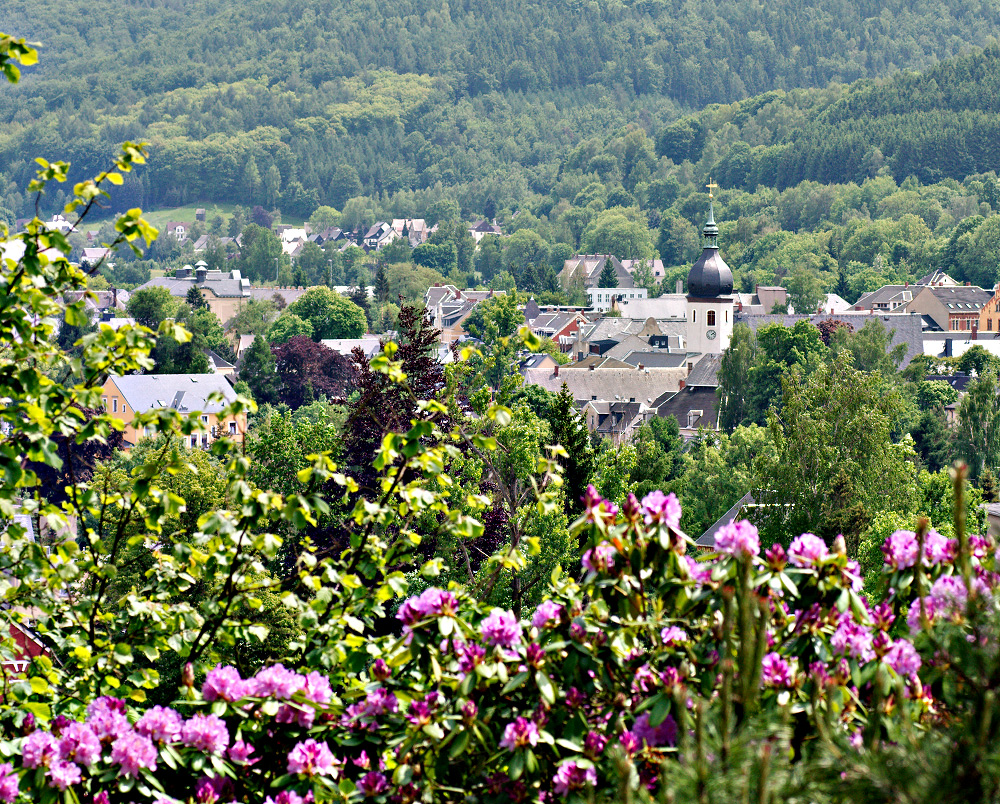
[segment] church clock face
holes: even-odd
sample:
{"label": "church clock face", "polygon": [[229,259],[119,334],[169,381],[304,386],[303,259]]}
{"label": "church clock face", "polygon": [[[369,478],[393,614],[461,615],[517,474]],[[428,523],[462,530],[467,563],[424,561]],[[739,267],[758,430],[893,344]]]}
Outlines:
{"label": "church clock face", "polygon": [[706,331],[706,336],[708,340],[713,340],[716,338],[717,334],[716,330],[710,329]]}

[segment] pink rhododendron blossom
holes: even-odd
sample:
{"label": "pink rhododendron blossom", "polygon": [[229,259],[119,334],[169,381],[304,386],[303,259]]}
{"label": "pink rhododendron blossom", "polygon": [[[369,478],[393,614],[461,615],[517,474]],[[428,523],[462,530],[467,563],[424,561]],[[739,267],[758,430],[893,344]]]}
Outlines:
{"label": "pink rhododendron blossom", "polygon": [[829,552],[826,543],[820,538],[811,533],[804,533],[794,539],[791,544],[788,551],[788,559],[794,566],[801,567],[815,566],[828,556]]}
{"label": "pink rhododendron blossom", "polygon": [[607,522],[613,522],[618,512],[617,506],[610,501],[603,498],[591,483],[581,498],[584,508],[587,521],[592,523]]}
{"label": "pink rhododendron blossom", "polygon": [[134,732],[126,732],[112,743],[111,761],[119,765],[123,774],[135,778],[139,776],[140,769],[144,768],[152,771],[156,770],[157,749],[150,739]]}
{"label": "pink rhododendron blossom", "polygon": [[256,674],[253,678],[248,680],[246,694],[261,698],[271,697],[281,700],[286,700],[291,698],[305,686],[305,678],[299,674],[287,669],[280,663],[265,668]]}
{"label": "pink rhododendron blossom", "polygon": [[656,523],[675,528],[679,526],[681,514],[681,506],[674,493],[666,495],[658,490],[647,494],[642,500],[641,507],[645,523],[649,525]]}
{"label": "pink rhododendron blossom", "polygon": [[604,735],[592,730],[586,735],[584,742],[584,752],[588,757],[596,758],[602,754],[608,742],[608,738]]}
{"label": "pink rhododendron blossom", "polygon": [[220,664],[208,672],[202,688],[203,698],[207,701],[213,701],[219,699],[231,702],[238,701],[246,695],[248,684],[241,677],[236,669],[228,665],[224,666]]}
{"label": "pink rhododendron blossom", "polygon": [[845,579],[849,581],[854,592],[859,592],[863,589],[864,581],[859,562],[849,558],[842,573]]}
{"label": "pink rhododendron blossom", "polygon": [[482,645],[475,643],[470,643],[454,642],[454,650],[459,662],[460,669],[466,673],[470,672],[485,659],[486,652]]}
{"label": "pink rhododendron blossom", "polygon": [[836,653],[850,656],[864,662],[870,661],[875,657],[872,647],[873,635],[868,627],[855,622],[849,609],[841,615],[837,627],[829,643]]}
{"label": "pink rhododendron blossom", "polygon": [[312,804],[314,797],[312,791],[309,791],[306,796],[302,796],[295,792],[290,790],[283,790],[274,797],[268,796],[265,800],[265,804]]}
{"label": "pink rhododendron blossom", "polygon": [[443,616],[451,616],[456,612],[458,605],[457,599],[453,593],[432,586],[418,596],[412,597],[405,601],[397,614],[397,619],[403,622],[405,626],[411,627],[421,620],[428,617]]}
{"label": "pink rhododendron blossom", "polygon": [[198,780],[195,787],[195,801],[199,804],[214,804],[224,798],[232,798],[233,786],[231,780],[225,777],[209,777],[205,776]]}
{"label": "pink rhododendron blossom", "polygon": [[562,763],[553,778],[555,792],[564,797],[571,792],[589,786],[595,786],[597,782],[596,772],[592,767],[584,768],[580,767],[575,761],[570,760]]}
{"label": "pink rhododendron blossom", "polygon": [[641,741],[629,730],[625,730],[620,736],[619,741],[625,751],[630,755],[634,754],[641,749],[642,745]]}
{"label": "pink rhododendron blossom", "polygon": [[934,603],[935,610],[948,616],[960,613],[965,609],[968,601],[968,590],[963,580],[955,576],[940,576],[930,589],[930,597]]}
{"label": "pink rhododendron blossom", "polygon": [[522,629],[516,617],[511,613],[495,607],[491,613],[480,623],[480,630],[484,641],[487,645],[505,647],[511,647],[520,641],[522,634]]}
{"label": "pink rhododendron blossom", "polygon": [[957,558],[958,544],[957,539],[948,539],[935,530],[931,528],[924,537],[924,563],[929,566],[945,563],[951,563]]}
{"label": "pink rhododendron blossom", "polygon": [[564,609],[562,605],[550,600],[546,600],[539,605],[532,616],[532,625],[537,628],[543,628],[557,624],[561,619]]}
{"label": "pink rhododendron blossom", "polygon": [[47,732],[39,731],[33,731],[25,740],[21,747],[22,763],[26,768],[36,768],[49,765],[53,762],[58,760],[59,754],[58,743],[54,737]]}
{"label": "pink rhododendron blossom", "polygon": [[675,744],[677,736],[677,723],[669,714],[656,728],[649,725],[649,713],[644,713],[635,720],[631,732],[640,743],[645,742],[649,747],[670,746]]}
{"label": "pink rhododendron blossom", "polygon": [[251,760],[250,757],[255,752],[255,748],[251,745],[242,740],[237,740],[231,745],[227,751],[227,756],[232,763],[239,765],[250,765],[254,764],[259,760]]}
{"label": "pink rhododendron blossom", "polygon": [[332,690],[328,678],[321,673],[313,671],[306,675],[303,690],[306,699],[315,703],[324,704],[329,703],[332,697]]}
{"label": "pink rhododendron blossom", "polygon": [[124,700],[103,696],[92,702],[87,709],[87,717],[86,721],[99,739],[112,741],[131,729],[127,716]]}
{"label": "pink rhododendron blossom", "polygon": [[287,769],[289,774],[303,774],[309,776],[325,776],[330,775],[334,772],[336,763],[334,756],[325,742],[318,742],[312,738],[297,744],[288,755]]}
{"label": "pink rhododendron blossom", "polygon": [[770,652],[764,658],[762,664],[762,682],[766,687],[787,688],[793,686],[793,673],[791,665],[776,652]]}
{"label": "pink rhododendron blossom", "polygon": [[385,661],[381,659],[377,659],[372,665],[370,672],[373,678],[378,681],[383,682],[389,679],[392,675],[392,670]]}
{"label": "pink rhododendron blossom", "polygon": [[769,568],[776,572],[781,572],[787,564],[787,556],[783,547],[780,543],[776,543],[765,550],[765,560]]}
{"label": "pink rhododendron blossom", "polygon": [[760,551],[759,535],[756,527],[746,520],[741,520],[737,522],[731,522],[722,526],[715,536],[715,548],[718,552],[738,557],[756,557]]}
{"label": "pink rhododendron blossom", "polygon": [[897,530],[888,537],[882,547],[886,563],[893,569],[905,569],[915,566],[919,551],[919,546],[914,531]]}
{"label": "pink rhododendron blossom", "polygon": [[676,626],[667,626],[661,630],[660,636],[665,646],[671,647],[688,642],[689,638],[686,632],[682,629]]}
{"label": "pink rhododendron blossom", "polygon": [[518,717],[515,721],[508,724],[505,728],[503,736],[500,742],[500,747],[513,751],[516,747],[529,746],[533,747],[537,745],[539,734],[535,723],[523,717]]}
{"label": "pink rhododendron blossom", "polygon": [[684,556],[692,578],[698,586],[711,582],[711,578],[713,565],[710,562],[698,561],[690,556]]}
{"label": "pink rhododendron blossom", "polygon": [[589,571],[594,572],[601,572],[610,571],[614,566],[614,557],[616,553],[614,546],[607,542],[602,542],[595,547],[587,550],[584,554],[581,562],[583,567]]}
{"label": "pink rhododendron blossom", "polygon": [[361,778],[358,782],[358,791],[365,797],[374,797],[382,794],[388,791],[389,787],[387,779],[383,774],[376,771],[371,771]]}
{"label": "pink rhododendron blossom", "polygon": [[49,785],[62,791],[64,791],[71,786],[80,782],[82,778],[82,774],[78,765],[72,762],[67,762],[59,760],[52,763],[46,774],[49,780]]}
{"label": "pink rhododendron blossom", "polygon": [[900,675],[906,677],[912,676],[920,669],[921,659],[913,645],[907,639],[898,639],[884,656],[884,662]]}
{"label": "pink rhododendron blossom", "polygon": [[194,715],[182,725],[181,740],[184,744],[208,754],[221,754],[228,747],[230,739],[228,729],[224,721],[214,715]]}
{"label": "pink rhododendron blossom", "polygon": [[430,706],[424,701],[412,701],[407,712],[406,719],[413,725],[419,728],[429,724],[432,720],[432,711]]}
{"label": "pink rhododendron blossom", "polygon": [[0,800],[6,804],[14,804],[19,794],[19,788],[18,777],[11,763],[2,763],[0,766]]}
{"label": "pink rhododendron blossom", "polygon": [[59,752],[61,760],[74,762],[80,765],[88,767],[101,756],[102,746],[100,740],[89,726],[83,723],[71,722],[62,732],[59,742]]}
{"label": "pink rhododendron blossom", "polygon": [[160,706],[154,706],[144,714],[135,724],[136,731],[156,742],[172,743],[179,741],[183,725],[183,720],[179,713],[172,709]]}

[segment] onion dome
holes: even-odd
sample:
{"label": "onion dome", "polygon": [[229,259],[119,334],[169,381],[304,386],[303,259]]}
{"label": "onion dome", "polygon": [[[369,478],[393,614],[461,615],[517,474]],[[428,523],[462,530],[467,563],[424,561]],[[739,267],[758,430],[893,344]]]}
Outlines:
{"label": "onion dome", "polygon": [[703,230],[704,244],[702,254],[692,267],[688,276],[688,296],[706,298],[732,295],[734,284],[732,271],[720,255],[717,242],[719,231],[714,219],[714,211],[711,192],[708,219]]}

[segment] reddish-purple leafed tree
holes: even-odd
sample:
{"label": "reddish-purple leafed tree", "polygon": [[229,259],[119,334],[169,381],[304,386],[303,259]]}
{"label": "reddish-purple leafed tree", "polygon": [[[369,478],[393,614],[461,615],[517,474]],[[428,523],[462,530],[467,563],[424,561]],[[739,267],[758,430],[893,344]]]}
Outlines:
{"label": "reddish-purple leafed tree", "polygon": [[280,400],[295,409],[324,396],[331,401],[344,401],[355,385],[357,372],[351,360],[304,336],[294,336],[285,343],[271,348],[275,359],[279,385],[278,394]]}

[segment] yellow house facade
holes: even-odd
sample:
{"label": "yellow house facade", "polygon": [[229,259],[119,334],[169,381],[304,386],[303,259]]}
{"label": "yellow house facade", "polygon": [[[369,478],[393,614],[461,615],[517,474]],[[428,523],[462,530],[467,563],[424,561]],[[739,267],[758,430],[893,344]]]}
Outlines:
{"label": "yellow house facade", "polygon": [[[246,414],[223,416],[221,410],[236,399],[236,395],[228,381],[219,374],[147,374],[145,375],[109,376],[102,388],[102,404],[107,412],[125,423],[124,438],[127,448],[135,445],[139,439],[157,435],[150,428],[134,426],[134,419],[139,414],[162,408],[173,408],[186,415],[196,413],[206,427],[206,431],[188,436],[190,447],[208,447],[216,437],[226,436],[241,444],[247,429]],[[224,404],[207,401],[212,393],[220,393],[225,400]]]}

